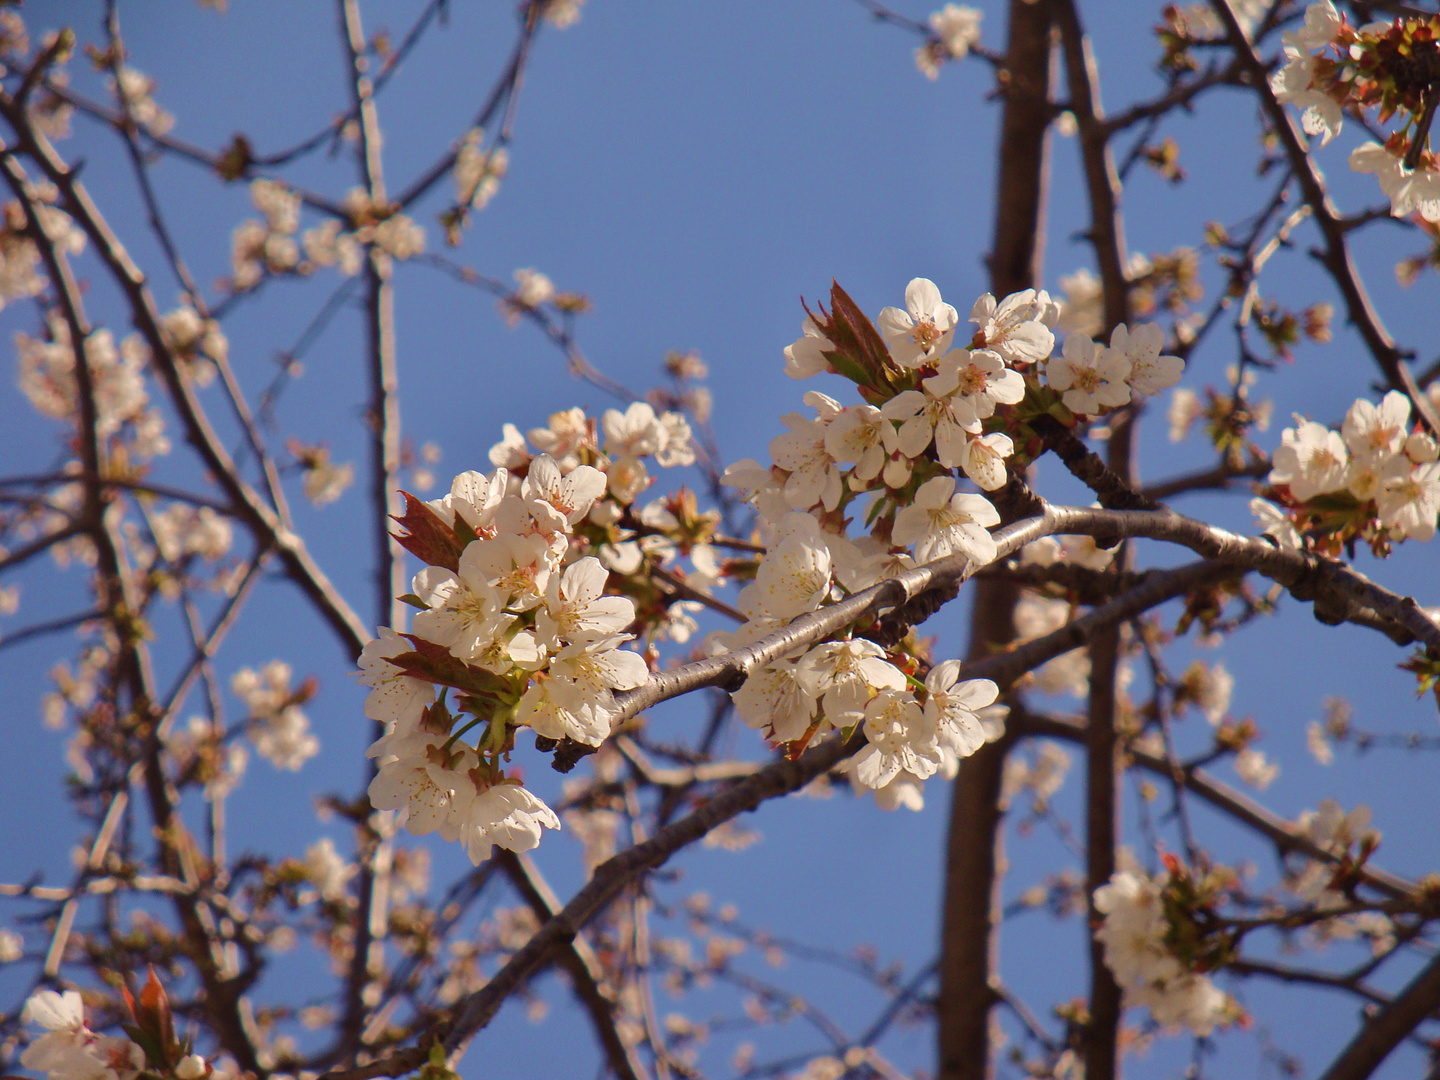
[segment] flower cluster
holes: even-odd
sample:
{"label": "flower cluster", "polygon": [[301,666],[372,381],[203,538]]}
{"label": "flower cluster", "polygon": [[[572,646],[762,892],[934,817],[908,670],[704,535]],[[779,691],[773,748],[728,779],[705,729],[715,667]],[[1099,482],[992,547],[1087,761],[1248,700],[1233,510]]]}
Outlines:
{"label": "flower cluster", "polygon": [[[144,377],[151,358],[139,335],[129,335],[117,345],[109,329],[94,330],[83,342],[95,415],[95,431],[102,443],[115,437],[123,439],[123,452],[131,458],[142,459],[166,454],[169,450],[162,413],[151,407]],[[20,362],[19,385],[39,413],[54,418],[78,423],[82,415],[81,387],[75,368],[75,351],[71,344],[69,323],[54,315],[47,325],[48,337],[41,339],[17,332],[15,340]],[[111,448],[120,453],[120,442]]]}
{"label": "flower cluster", "polygon": [[[20,202],[16,200],[4,204],[0,219],[0,309],[8,301],[38,296],[45,289],[45,279],[39,269],[41,257],[31,233],[28,217]],[[85,235],[64,211],[53,205],[59,191],[49,184],[31,185],[28,195],[40,226],[62,254],[77,255],[83,251],[86,243]]]}
{"label": "flower cluster", "polygon": [[1233,1016],[1236,1006],[1203,972],[1213,966],[1218,946],[1197,939],[1194,921],[1188,914],[1196,890],[1192,880],[1174,858],[1166,858],[1171,871],[1152,878],[1135,869],[1119,871],[1095,891],[1094,905],[1104,918],[1094,937],[1104,946],[1105,961],[1125,993],[1126,1004],[1148,1008],[1157,1023],[1166,1029],[1186,1028],[1204,1037]]}
{"label": "flower cluster", "polygon": [[509,169],[509,153],[503,145],[494,146],[488,150],[484,149],[485,130],[475,127],[465,135],[456,151],[453,178],[456,192],[455,205],[441,215],[440,220],[445,230],[447,243],[454,246],[459,244],[463,228],[468,223],[470,214],[484,209],[497,193]]}
{"label": "flower cluster", "polygon": [[314,266],[337,266],[342,274],[353,277],[362,266],[362,253],[369,248],[373,258],[410,259],[423,252],[425,240],[424,229],[395,205],[374,202],[364,190],[354,187],[343,200],[349,221],[331,219],[305,232],[303,240],[306,256]]}
{"label": "flower cluster", "polygon": [[1424,122],[1426,90],[1440,74],[1440,16],[1405,16],[1352,29],[1329,0],[1322,0],[1307,7],[1303,27],[1283,36],[1286,65],[1272,77],[1271,87],[1279,101],[1303,109],[1302,127],[1327,143],[1341,130],[1344,110],[1373,110],[1381,123],[1398,114],[1406,121],[1383,141],[1366,144],[1350,153],[1350,166],[1356,171],[1375,174],[1384,194],[1390,199],[1393,216],[1402,217],[1416,213],[1429,222],[1440,222],[1440,160],[1428,148],[1428,118]]}
{"label": "flower cluster", "polygon": [[33,1038],[20,1056],[23,1067],[46,1073],[47,1080],[136,1080],[140,1077],[180,1080],[238,1080],[240,1068],[228,1057],[211,1062],[191,1051],[190,1038],[179,1038],[168,998],[152,967],[137,999],[126,988],[121,989],[130,1020],[123,1027],[132,1038],[101,1035],[87,1027],[83,997],[79,991],[38,990],[27,999],[21,1018],[24,1023],[44,1028],[44,1033]]}
{"label": "flower cluster", "polygon": [[[359,273],[367,248],[376,259],[410,259],[424,251],[424,229],[392,204],[375,203],[363,189],[351,189],[344,198],[345,219],[333,218],[305,231],[297,244],[302,196],[277,181],[258,178],[250,184],[251,199],[265,220],[249,219],[236,228],[232,240],[232,287],[239,292],[252,289],[268,274],[311,273],[318,267],[335,266],[348,277]],[[306,259],[301,259],[301,245]]]}
{"label": "flower cluster", "polygon": [[1128,404],[1134,396],[1151,395],[1175,385],[1183,373],[1184,363],[1178,356],[1163,355],[1164,333],[1157,324],[1149,323],[1131,327],[1121,324],[1114,328],[1109,347],[1096,342],[1085,332],[1073,332],[1066,337],[1061,356],[1051,358],[1045,367],[1046,384],[1060,392],[1064,405],[1076,414],[1093,415]]}
{"label": "flower cluster", "polygon": [[207,386],[214,378],[216,364],[222,364],[228,359],[228,341],[217,321],[200,315],[188,298],[184,298],[179,307],[161,317],[161,331],[182,375],[199,387]]}
{"label": "flower cluster", "polygon": [[295,771],[319,751],[319,741],[311,732],[308,719],[299,706],[315,693],[315,684],[309,680],[294,690],[290,685],[292,674],[290,665],[275,659],[258,671],[244,667],[232,677],[231,690],[243,701],[249,713],[247,731],[258,753],[279,768]]}
{"label": "flower cluster", "polygon": [[[598,425],[578,409],[552,415],[549,426],[529,431],[529,442],[511,425],[490,454],[495,471],[461,473],[444,498],[426,504],[408,495],[400,542],[427,563],[405,599],[418,609],[411,635],[384,628],[361,657],[361,680],[371,687],[365,714],[387,728],[369,752],[380,764],[369,795],[377,809],[404,810],[409,831],[460,841],[477,864],[497,846],[523,852],[537,845],[543,829],[561,827],[553,811],[504,770],[519,727],[529,727],[542,748],[571,743],[596,748],[608,737],[617,711],[616,692],[634,689],[649,679],[649,667],[643,655],[627,647],[637,630],[668,618],[647,603],[641,566],[667,555],[639,539],[647,514],[632,503],[652,482],[643,459],[652,458],[662,467],[693,464],[690,428],[680,414],[660,414],[643,401],[622,412],[610,409]],[[637,577],[630,585],[612,577],[612,566]],[[460,735],[480,727],[473,746]],[[617,595],[623,585],[637,595]]]}
{"label": "flower cluster", "polygon": [[916,50],[915,59],[918,70],[932,80],[937,79],[941,64],[947,60],[961,60],[981,41],[980,25],[984,13],[976,8],[948,2],[944,7],[931,14],[928,21],[933,37]]}
{"label": "flower cluster", "polygon": [[110,80],[110,89],[122,102],[125,113],[129,120],[154,135],[163,135],[174,126],[174,117],[155,102],[153,95],[156,84],[153,78],[131,67],[121,66]]}
{"label": "flower cluster", "polygon": [[26,1068],[44,1072],[49,1080],[133,1080],[145,1068],[146,1058],[141,1047],[129,1039],[96,1034],[86,1026],[83,1003],[80,993],[74,990],[58,993],[51,990],[38,990],[26,1003],[23,1015],[24,1021],[45,1029],[45,1033],[35,1038],[21,1055],[21,1064]]}
{"label": "flower cluster", "polygon": [[1333,555],[1363,539],[1378,554],[1385,554],[1394,542],[1408,538],[1428,541],[1435,535],[1440,507],[1440,448],[1430,435],[1411,422],[1411,403],[1405,395],[1391,390],[1378,405],[1361,398],[1349,408],[1340,432],[1296,416],[1295,426],[1282,431],[1282,444],[1275,452],[1266,497],[1253,499],[1250,505],[1264,532],[1283,548],[1298,549],[1310,544],[1323,553]]}
{"label": "flower cluster", "polygon": [[[727,470],[726,481],[742,489],[759,512],[770,546],[738,603],[748,622],[714,642],[731,648],[763,636],[797,616],[922,563],[953,555],[982,566],[997,556],[990,532],[1000,515],[984,496],[957,490],[957,470],[987,492],[1005,487],[1016,446],[1034,441],[1025,423],[1038,415],[1092,415],[1177,382],[1183,364],[1162,353],[1164,334],[1154,325],[1117,328],[1108,347],[1073,332],[1060,358],[1051,358],[1061,307],[1043,291],[1029,290],[999,300],[986,293],[971,306],[969,340],[955,348],[960,316],[928,279],[914,279],[906,289],[905,306],[884,308],[872,326],[838,285],[831,292],[832,309],[806,319],[802,337],[785,350],[787,373],[798,379],[833,371],[857,384],[864,403],[846,406],[818,391],[804,395],[816,416],[785,415],[786,431],[771,442],[772,467],[745,460]],[[926,672],[927,659],[904,646],[870,640],[860,628],[850,636],[771,663],[753,674],[734,697],[742,719],[793,751],[832,730],[862,730],[868,742],[851,766],[854,780],[876,791],[882,804],[919,806],[919,783],[937,773],[952,775],[956,759],[973,752],[987,737],[979,713],[994,702],[998,689],[988,681],[958,682],[959,664],[943,663]],[[852,539],[846,532],[853,503],[864,498],[868,535]],[[1065,675],[1065,685],[1085,678],[1084,671]],[[1069,618],[1069,606],[1061,603],[1060,625]]]}

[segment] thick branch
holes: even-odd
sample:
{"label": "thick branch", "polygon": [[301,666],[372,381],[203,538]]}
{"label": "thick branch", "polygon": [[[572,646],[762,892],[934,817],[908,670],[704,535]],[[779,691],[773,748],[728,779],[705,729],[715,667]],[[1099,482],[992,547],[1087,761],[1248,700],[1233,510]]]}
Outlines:
{"label": "thick branch", "polygon": [[1394,1048],[1440,1007],[1440,957],[1431,960],[1391,1002],[1365,1023],[1343,1052],[1323,1075],[1321,1080],[1364,1080],[1374,1072]]}

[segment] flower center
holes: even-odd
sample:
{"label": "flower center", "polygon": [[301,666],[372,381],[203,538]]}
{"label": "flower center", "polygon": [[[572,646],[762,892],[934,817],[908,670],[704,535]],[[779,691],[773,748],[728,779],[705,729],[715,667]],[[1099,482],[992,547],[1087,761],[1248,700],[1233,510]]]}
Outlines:
{"label": "flower center", "polygon": [[912,342],[928,352],[943,335],[931,316],[922,316],[916,319],[911,334]]}
{"label": "flower center", "polygon": [[1075,370],[1075,386],[1086,393],[1094,393],[1103,381],[1098,370],[1093,367],[1080,367]]}
{"label": "flower center", "polygon": [[988,376],[986,372],[971,364],[965,368],[961,375],[959,387],[960,393],[964,396],[970,396],[982,393],[988,388]]}

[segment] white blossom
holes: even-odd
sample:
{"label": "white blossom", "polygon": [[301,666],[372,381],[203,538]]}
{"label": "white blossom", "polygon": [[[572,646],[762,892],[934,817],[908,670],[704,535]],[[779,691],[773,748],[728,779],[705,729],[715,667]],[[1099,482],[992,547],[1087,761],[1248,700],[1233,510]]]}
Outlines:
{"label": "white blossom", "polygon": [[1126,380],[1135,393],[1145,395],[1156,394],[1175,385],[1183,375],[1184,363],[1179,357],[1161,354],[1164,344],[1164,332],[1158,324],[1149,323],[1128,327],[1123,323],[1116,326],[1111,336],[1110,349],[1124,356],[1129,362],[1130,368]]}
{"label": "white blossom", "polygon": [[1375,174],[1383,193],[1390,199],[1393,217],[1404,217],[1416,212],[1428,221],[1440,223],[1440,172],[1433,172],[1425,168],[1411,170],[1404,167],[1402,157],[1379,143],[1369,143],[1352,150],[1349,159],[1350,167],[1357,172]]}
{"label": "white blossom", "polygon": [[1262,534],[1271,537],[1280,549],[1297,551],[1303,549],[1303,538],[1296,528],[1294,521],[1284,510],[1262,498],[1255,497],[1248,504]]}
{"label": "white blossom", "polygon": [[1348,455],[1341,435],[1313,421],[1307,421],[1296,415],[1296,428],[1287,428],[1282,433],[1282,443],[1273,456],[1269,483],[1288,485],[1295,500],[1305,503],[1317,495],[1340,489],[1345,483]]}
{"label": "white blossom", "polygon": [[587,644],[604,640],[622,633],[636,619],[633,601],[626,597],[602,595],[609,575],[597,558],[586,556],[567,567],[563,574],[549,578],[544,606],[537,612],[537,634],[547,647],[556,648],[562,640],[568,644]]}
{"label": "white blossom", "polygon": [[1004,461],[1013,454],[1014,446],[1010,437],[1002,433],[996,432],[968,439],[958,464],[968,478],[984,490],[991,491],[1004,487],[1008,480],[1008,473]]}
{"label": "white blossom", "polygon": [[275,660],[268,663],[259,671],[244,667],[231,678],[232,691],[246,704],[250,714],[247,732],[258,753],[279,768],[295,771],[319,751],[319,742],[310,730],[309,721],[299,706],[296,693],[290,689],[291,667],[282,661]]}
{"label": "white blossom", "polygon": [[783,622],[819,607],[829,595],[832,563],[830,551],[814,518],[807,514],[791,513],[778,526],[777,538],[761,561],[754,582],[743,590],[740,599],[741,608],[751,617]]}
{"label": "white blossom", "polygon": [[830,511],[836,508],[843,493],[842,474],[826,447],[827,422],[822,418],[808,419],[797,413],[790,413],[782,417],[782,421],[789,430],[771,440],[769,449],[774,463],[789,474],[784,486],[785,500],[793,510],[805,511],[818,503]]}
{"label": "white blossom", "polygon": [[907,458],[919,458],[934,441],[937,459],[948,468],[957,468],[963,460],[969,433],[980,434],[981,425],[970,405],[957,395],[938,397],[928,392],[906,390],[887,401],[880,410],[887,420],[901,423],[892,445]]}
{"label": "white blossom", "polygon": [[460,840],[464,843],[467,855],[473,864],[478,865],[489,857],[496,847],[519,853],[531,850],[538,846],[543,829],[560,829],[560,822],[554,811],[537,796],[517,783],[495,783],[470,798],[461,809]]}
{"label": "white blossom", "polygon": [[886,307],[880,313],[876,322],[895,362],[903,368],[917,368],[934,361],[949,349],[959,317],[955,308],[942,300],[938,287],[929,279],[915,278],[906,287],[904,308]]}
{"label": "white blossom", "polygon": [[1096,415],[1110,408],[1115,408],[1130,402],[1131,390],[1126,381],[1130,375],[1131,367],[1127,354],[1101,346],[1084,333],[1072,333],[1066,337],[1061,356],[1051,358],[1045,368],[1045,381],[1054,389],[1061,392],[1064,404],[1074,412],[1085,415]]}
{"label": "white blossom", "polygon": [[1408,458],[1400,455],[1383,472],[1376,500],[1380,521],[1396,535],[1423,541],[1429,541],[1436,533],[1437,516],[1440,512],[1440,463],[1412,466]]}
{"label": "white blossom", "polygon": [[809,378],[827,370],[830,366],[822,353],[833,350],[834,346],[821,332],[811,316],[807,316],[802,325],[802,336],[784,350],[786,375],[795,379]]}
{"label": "white blossom", "polygon": [[853,765],[853,775],[868,788],[882,788],[903,771],[923,780],[934,774],[940,766],[941,756],[933,725],[927,721],[925,712],[907,689],[881,689],[865,706],[863,727],[868,743],[857,755]]}
{"label": "white blossom", "polygon": [[943,8],[931,14],[928,21],[932,30],[951,57],[958,59],[964,58],[973,46],[980,42],[980,25],[984,12],[968,6],[949,2]]}
{"label": "white blossom", "polygon": [[1178,443],[1184,439],[1193,425],[1204,413],[1204,406],[1199,397],[1193,390],[1185,387],[1176,387],[1172,394],[1171,401],[1167,414],[1170,441]]}
{"label": "white blossom", "polygon": [[1042,361],[1049,356],[1054,346],[1052,328],[1059,319],[1060,306],[1043,290],[1028,289],[1008,296],[998,304],[993,294],[983,294],[973,306],[969,318],[979,326],[975,342],[976,346],[996,352],[1009,364],[1020,365]]}
{"label": "white blossom", "polygon": [[955,349],[943,356],[937,364],[937,374],[925,380],[925,391],[937,398],[953,397],[958,417],[971,416],[970,423],[961,425],[971,431],[975,431],[974,422],[992,417],[998,404],[1014,404],[1023,399],[1025,391],[1024,379],[1019,373],[1008,368],[1000,354],[988,349]]}
{"label": "white blossom", "polygon": [[952,554],[963,554],[976,566],[986,565],[996,557],[996,545],[987,528],[1000,524],[1000,516],[991,503],[982,496],[955,492],[955,480],[942,475],[927,481],[918,489],[911,504],[901,509],[896,517],[892,535],[895,545],[913,546],[917,562],[924,563]]}
{"label": "white blossom", "polygon": [[512,299],[521,306],[532,309],[553,300],[556,292],[554,285],[546,275],[531,268],[521,268],[513,272],[517,287]]}
{"label": "white blossom", "polygon": [[1378,406],[1364,399],[1356,400],[1347,411],[1342,428],[1342,438],[1353,460],[1377,461],[1382,466],[1405,449],[1409,427],[1411,405],[1407,396],[1397,391],[1389,391]]}
{"label": "white blossom", "polygon": [[357,867],[348,863],[336,850],[333,840],[326,837],[307,847],[303,864],[307,879],[315,885],[323,899],[333,902],[342,898],[346,895],[348,881],[359,871]]}
{"label": "white blossom", "polygon": [[978,713],[995,702],[998,696],[998,687],[993,681],[984,679],[956,682],[962,666],[958,660],[949,660],[933,667],[925,680],[927,695],[924,710],[941,744],[961,759],[970,755],[988,740],[984,725]]}
{"label": "white blossom", "polygon": [[903,673],[886,660],[884,650],[869,640],[854,640],[823,643],[810,649],[798,662],[795,676],[801,688],[809,695],[820,700],[827,720],[837,728],[859,722],[873,693],[883,690],[905,690],[906,682]]}
{"label": "white blossom", "polygon": [[750,672],[742,688],[732,694],[738,714],[748,727],[763,730],[769,729],[776,741],[789,742],[801,739],[815,719],[818,695],[809,694],[796,677],[796,660],[780,659]]}
{"label": "white blossom", "polygon": [[1263,790],[1269,786],[1279,774],[1279,765],[1268,760],[1262,751],[1247,747],[1236,755],[1234,765],[1237,775],[1246,783],[1259,790]]}
{"label": "white blossom", "polygon": [[836,462],[853,465],[850,473],[852,489],[862,490],[880,475],[891,451],[898,448],[896,429],[876,406],[861,404],[847,407],[827,425],[825,435],[825,450]]}

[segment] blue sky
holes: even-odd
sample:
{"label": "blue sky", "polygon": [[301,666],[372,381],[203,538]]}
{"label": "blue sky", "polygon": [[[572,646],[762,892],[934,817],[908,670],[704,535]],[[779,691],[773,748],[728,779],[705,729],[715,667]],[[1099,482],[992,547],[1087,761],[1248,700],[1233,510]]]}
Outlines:
{"label": "blue sky", "polygon": [[[834,277],[871,313],[899,300],[910,277],[930,276],[963,311],[986,284],[996,118],[987,66],[951,64],[933,84],[914,71],[911,39],[843,0],[701,4],[592,0],[573,29],[542,33],[520,104],[509,178],[454,257],[494,277],[531,265],[595,303],[579,324],[580,345],[599,368],[630,386],[652,385],[667,350],[697,350],[710,366],[716,426],[726,458],[759,457],[805,389],[784,377],[780,352],[798,333],[801,297],[822,297]],[[664,897],[701,889],[773,932],[838,946],[866,940],[913,971],[934,954],[947,792],[932,782],[924,813],[887,815],[847,797],[767,806],[751,823],[765,838],[742,855],[707,849],[684,855]],[[1434,700],[1417,700],[1392,644],[1360,628],[1319,628],[1306,608],[1286,600],[1279,616],[1248,629],[1218,652],[1237,679],[1234,714],[1256,716],[1284,772],[1263,800],[1290,816],[1328,796],[1375,808],[1384,866],[1415,876],[1437,864],[1433,759],[1384,750],[1321,769],[1304,752],[1304,728],[1329,693],[1347,695],[1367,728],[1434,733]],[[332,5],[237,1],[224,17],[188,3],[121,5],[132,64],[158,79],[158,100],[177,116],[175,135],[215,149],[243,130],[262,153],[306,137],[348,104]],[[396,275],[401,394],[407,434],[443,447],[440,475],[480,466],[505,421],[535,427],[556,409],[613,405],[599,390],[568,376],[555,349],[530,327],[507,328],[488,298],[414,264]],[[309,712],[325,750],[297,776],[255,761],[232,805],[235,844],[297,855],[323,826],[311,824],[318,793],[355,788],[367,731],[342,652],[283,583],[267,585],[217,662],[222,675],[281,656],[322,684]],[[514,38],[512,3],[457,4],[381,96],[388,184],[398,191],[464,132]],[[1125,191],[1129,246],[1146,253],[1199,244],[1204,222],[1241,219],[1262,197],[1251,103],[1223,89],[1170,126],[1191,179],[1176,187],[1139,168]],[[0,757],[0,819],[36,823],[5,831],[0,878],[65,877],[72,820],[60,794],[62,737],[39,726],[37,677],[59,657],[54,641],[0,652],[0,688],[11,749]],[[328,442],[336,459],[364,462],[359,314],[345,312],[313,347],[277,411],[278,436]],[[570,1077],[593,1061],[589,1032],[550,979],[551,1016],[536,1027],[512,1008],[474,1046],[465,1076]],[[203,283],[228,273],[230,231],[254,211],[242,186],[226,187],[185,161],[162,160],[153,175],[187,259]],[[238,307],[225,327],[241,382],[258,392],[339,279],[323,274],[306,283],[279,282]],[[1007,982],[1039,1008],[1084,992],[1080,927],[1032,913],[1007,928],[1002,947]],[[1355,338],[1340,325],[1332,345],[1299,347],[1296,362],[1261,383],[1278,408],[1334,421],[1375,376]],[[148,239],[119,143],[80,117],[63,153],[86,160],[85,179],[168,307],[178,294]],[[1095,3],[1089,16],[1109,108],[1157,92],[1151,10]],[[1349,1003],[1307,992],[1251,994],[1259,1019],[1314,1072],[1343,1042],[1355,1013]],[[1435,279],[1397,290],[1390,266],[1420,242],[1381,226],[1356,245],[1380,310],[1401,342],[1434,341]],[[355,490],[333,506],[296,510],[316,558],[370,619],[362,501]],[[1046,284],[1091,262],[1074,141],[1055,139]],[[57,434],[6,381],[0,395],[0,457],[6,474],[45,469],[57,458]],[[81,605],[80,577],[37,565],[24,573],[22,609],[0,631]],[[1305,252],[1316,240],[1304,225],[1265,288],[1294,306],[1336,297]],[[777,973],[857,1028],[881,1005],[873,994],[799,965]],[[1044,829],[1009,844],[1008,896],[1072,861]],[[1440,603],[1434,547],[1362,567],[1385,583]],[[1202,444],[1171,445],[1157,416],[1142,434],[1144,477],[1154,479],[1210,463]],[[1377,203],[1372,181],[1347,172],[1350,130],[1319,158],[1344,209]],[[26,7],[32,31],[71,20],[84,40],[98,40],[100,4],[53,0]],[[356,181],[353,161],[314,155],[286,176],[337,198]],[[1219,385],[1234,339],[1219,331],[1194,355],[1185,385]],[[563,894],[579,884],[572,841],[548,837],[541,861]],[[1187,512],[1248,531],[1242,496],[1190,497]],[[1265,851],[1201,814],[1220,853],[1270,868]],[[902,1068],[931,1061],[929,1031],[903,1031],[884,1046]],[[1254,1039],[1224,1036],[1218,1071],[1256,1072]],[[418,3],[366,3],[367,26],[404,31]],[[1138,1076],[1177,1072],[1186,1048],[1173,1039],[1136,1066]],[[761,1056],[820,1046],[800,1031],[760,1031]],[[97,280],[91,315],[123,333],[124,313]],[[962,604],[926,627],[954,651],[965,619]],[[0,313],[0,333],[35,332],[34,310],[18,304]],[[435,251],[446,188],[417,213]],[[1046,461],[1040,489],[1058,499],[1082,496]],[[985,0],[987,42],[1003,42],[1004,4]],[[535,757],[529,774],[543,796],[557,795],[560,781]],[[463,866],[458,852],[434,848],[437,883]],[[303,963],[284,961],[279,978],[323,985]],[[180,452],[165,467],[176,482],[201,482]],[[656,710],[656,724],[693,724],[693,709]],[[76,87],[99,96],[99,78],[75,62]],[[1075,811],[1080,777],[1072,775],[1057,805]],[[735,752],[758,754],[758,740],[738,731]],[[668,1003],[704,1020],[714,1004]],[[703,1060],[724,1074],[725,1042]],[[1199,747],[1207,736],[1192,719],[1184,738]]]}

